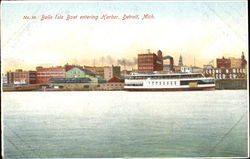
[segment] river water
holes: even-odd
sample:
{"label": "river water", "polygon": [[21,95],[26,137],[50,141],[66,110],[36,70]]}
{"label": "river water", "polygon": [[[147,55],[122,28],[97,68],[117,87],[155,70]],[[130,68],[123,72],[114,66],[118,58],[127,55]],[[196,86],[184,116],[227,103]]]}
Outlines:
{"label": "river water", "polygon": [[248,124],[248,113],[247,90],[217,90],[215,91],[162,92],[133,92],[113,91],[101,92],[96,91],[90,92],[2,92],[3,141],[4,155],[7,158],[28,158],[32,157],[41,158],[65,158],[69,157],[73,158],[106,157],[104,158],[129,157],[234,157],[236,156],[241,157],[247,156]]}

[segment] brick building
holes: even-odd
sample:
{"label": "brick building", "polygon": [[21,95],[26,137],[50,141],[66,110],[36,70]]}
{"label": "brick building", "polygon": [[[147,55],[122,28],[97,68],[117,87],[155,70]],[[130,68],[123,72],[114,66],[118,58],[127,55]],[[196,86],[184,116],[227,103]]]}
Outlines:
{"label": "brick building", "polygon": [[51,67],[46,68],[40,67],[40,66],[36,68],[37,72],[37,82],[35,83],[40,84],[49,84],[49,80],[52,78],[65,78],[65,75],[67,71],[75,67],[82,69],[84,68],[82,66],[74,65],[69,65],[67,64],[63,66]]}
{"label": "brick building", "polygon": [[242,54],[241,58],[237,58],[233,57],[226,58],[222,57],[221,59],[217,58],[216,60],[217,64],[217,68],[223,69],[236,68],[246,68],[247,64],[247,62],[245,58],[243,51]]}
{"label": "brick building", "polygon": [[217,66],[217,68],[226,69],[232,68],[231,67],[231,60],[223,57],[221,59],[217,58],[216,60]]}
{"label": "brick building", "polygon": [[138,55],[138,72],[141,73],[151,72],[158,71],[162,71],[163,69],[163,62],[162,57],[162,53],[160,50],[157,52],[157,56],[155,53],[139,54]]}
{"label": "brick building", "polygon": [[7,83],[10,84],[36,84],[36,71],[23,71],[22,69],[18,69],[14,72],[7,72]]}

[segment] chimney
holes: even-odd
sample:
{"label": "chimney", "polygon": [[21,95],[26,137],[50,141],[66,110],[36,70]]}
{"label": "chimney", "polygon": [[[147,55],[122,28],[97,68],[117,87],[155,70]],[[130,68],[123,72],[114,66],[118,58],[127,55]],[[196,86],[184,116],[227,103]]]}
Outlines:
{"label": "chimney", "polygon": [[158,50],[157,55],[159,58],[162,58],[162,51],[160,50]]}

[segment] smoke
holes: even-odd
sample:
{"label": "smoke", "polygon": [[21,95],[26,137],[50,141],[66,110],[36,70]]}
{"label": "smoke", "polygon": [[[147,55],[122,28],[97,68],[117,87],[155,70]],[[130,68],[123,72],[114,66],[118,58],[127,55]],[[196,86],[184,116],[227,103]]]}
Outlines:
{"label": "smoke", "polygon": [[96,65],[103,66],[110,65],[114,65],[115,63],[115,59],[113,58],[109,55],[110,56],[103,57],[105,56],[99,57],[101,58],[96,59]]}
{"label": "smoke", "polygon": [[107,56],[106,59],[109,64],[113,65],[115,60],[113,60],[115,59],[110,56]]}
{"label": "smoke", "polygon": [[128,67],[132,67],[136,65],[137,63],[137,58],[128,59],[126,58],[121,58],[123,59],[118,59],[117,61],[117,65],[120,65],[124,67],[124,68]]}
{"label": "smoke", "polygon": [[79,59],[73,58],[69,61],[71,65],[72,64],[85,65],[105,66],[118,65],[126,69],[127,67],[131,68],[135,68],[137,64],[137,59],[136,57],[130,58],[122,58],[116,59],[118,58],[113,58],[113,57],[109,55],[107,56],[102,56],[98,58],[84,59]]}

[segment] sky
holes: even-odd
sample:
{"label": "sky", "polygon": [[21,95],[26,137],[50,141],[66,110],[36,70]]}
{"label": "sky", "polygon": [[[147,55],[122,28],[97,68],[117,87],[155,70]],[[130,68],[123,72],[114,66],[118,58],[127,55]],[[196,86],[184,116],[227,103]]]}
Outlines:
{"label": "sky", "polygon": [[[169,55],[174,57],[174,64],[177,65],[179,56],[182,55],[184,65],[191,65],[202,66],[217,58],[226,57],[233,57],[240,58],[243,51],[248,57],[247,1],[242,1],[228,2],[224,1],[218,2],[199,2],[197,1],[189,2],[93,2],[8,2],[4,1],[2,5],[1,51],[2,67],[3,72],[20,68],[26,70],[35,70],[35,66],[52,66],[63,65],[67,63],[81,65],[93,65],[97,66],[121,64],[129,69],[138,67],[135,65],[138,53],[146,53],[149,51],[155,53],[159,50],[163,51],[163,56]],[[101,19],[102,15],[117,16],[121,19]],[[138,15],[139,19],[123,19],[124,14],[134,16]],[[80,19],[80,16],[98,16],[98,20],[92,19]],[[153,15],[153,18],[147,19],[142,19],[145,14]],[[43,15],[48,16],[52,16],[52,19],[41,20]],[[66,20],[68,15],[73,16],[77,16],[76,19]],[[24,16],[35,16],[35,19],[24,19]],[[62,15],[64,19],[55,19],[55,15]]]}

